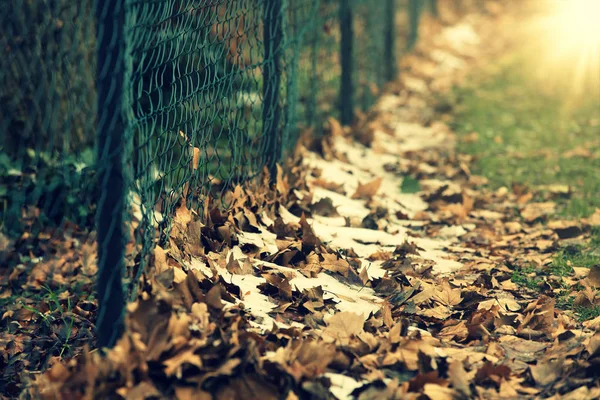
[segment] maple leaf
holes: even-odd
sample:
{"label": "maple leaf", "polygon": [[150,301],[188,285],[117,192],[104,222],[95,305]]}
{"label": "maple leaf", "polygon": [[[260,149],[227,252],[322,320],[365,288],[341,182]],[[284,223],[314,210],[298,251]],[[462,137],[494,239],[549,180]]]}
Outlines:
{"label": "maple leaf", "polygon": [[324,333],[338,340],[344,341],[355,335],[357,335],[363,332],[364,320],[363,316],[352,312],[344,311],[335,314],[326,321],[327,327],[324,331]]}
{"label": "maple leaf", "polygon": [[442,286],[441,290],[435,290],[435,294],[433,296],[434,299],[443,305],[450,306],[458,305],[462,302],[461,289],[452,289],[448,283],[444,282]]}

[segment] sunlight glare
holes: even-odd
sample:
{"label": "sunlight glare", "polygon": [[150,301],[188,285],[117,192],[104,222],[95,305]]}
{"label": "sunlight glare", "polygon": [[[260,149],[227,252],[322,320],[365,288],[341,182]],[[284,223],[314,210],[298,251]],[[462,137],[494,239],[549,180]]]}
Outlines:
{"label": "sunlight glare", "polygon": [[567,84],[571,95],[581,96],[592,95],[600,95],[600,0],[549,0],[547,17],[542,24],[543,32],[541,32],[542,48],[541,60],[544,64],[541,70],[548,78],[556,80],[555,84]]}

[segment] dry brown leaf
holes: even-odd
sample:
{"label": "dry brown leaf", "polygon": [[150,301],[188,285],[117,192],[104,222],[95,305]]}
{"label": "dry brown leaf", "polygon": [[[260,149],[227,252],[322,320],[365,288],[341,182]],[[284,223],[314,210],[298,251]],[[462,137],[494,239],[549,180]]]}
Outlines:
{"label": "dry brown leaf", "polygon": [[199,388],[186,386],[184,387],[179,387],[179,386],[175,388],[175,395],[177,400],[213,400],[213,396],[208,392],[204,391]]}
{"label": "dry brown leaf", "polygon": [[394,322],[392,314],[392,310],[389,302],[385,301],[382,306],[381,310],[383,322],[388,328],[392,328],[394,324]]}
{"label": "dry brown leaf", "polygon": [[600,388],[596,387],[590,389],[586,386],[582,386],[568,393],[566,393],[560,396],[560,400],[581,400],[596,399],[600,398]]}
{"label": "dry brown leaf", "polygon": [[354,199],[363,199],[368,200],[372,198],[376,194],[380,187],[383,179],[379,177],[365,184],[359,183],[357,188],[355,192],[351,198]]}
{"label": "dry brown leaf", "polygon": [[540,361],[535,365],[530,366],[530,370],[533,378],[537,384],[543,387],[547,386],[553,383],[561,376],[564,360],[543,360],[545,361]]}
{"label": "dry brown leaf", "polygon": [[584,327],[588,329],[590,329],[597,332],[600,331],[600,316],[596,317],[596,318],[583,322]]}
{"label": "dry brown leaf", "polygon": [[339,216],[337,209],[334,205],[330,197],[325,197],[314,203],[310,207],[311,211],[319,215],[330,217],[335,217]]}
{"label": "dry brown leaf", "polygon": [[435,318],[442,320],[444,320],[448,318],[452,315],[452,311],[446,306],[440,305],[435,307],[423,310],[418,311],[418,314],[423,316]]}
{"label": "dry brown leaf", "polygon": [[321,187],[325,189],[333,191],[333,192],[345,195],[345,192],[343,183],[337,183],[325,180],[321,178],[319,178],[312,181],[312,184],[315,186]]}
{"label": "dry brown leaf", "polygon": [[581,228],[578,223],[574,221],[560,220],[553,221],[549,221],[547,226],[551,229],[558,235],[560,239],[564,239],[573,238],[581,235],[583,232]]}
{"label": "dry brown leaf", "polygon": [[154,259],[154,267],[157,274],[159,274],[169,269],[170,268],[167,263],[167,254],[165,250],[161,247],[157,245],[154,249],[153,251]]}
{"label": "dry brown leaf", "polygon": [[461,321],[457,324],[451,325],[452,326],[447,326],[441,330],[437,335],[446,340],[452,340],[456,339],[457,341],[461,341],[465,340],[468,336],[469,332],[465,321]]}
{"label": "dry brown leaf", "polygon": [[184,364],[190,364],[201,368],[203,364],[201,359],[199,355],[194,354],[194,349],[187,349],[187,350],[180,352],[171,358],[163,361],[165,368],[165,374],[168,376],[176,375],[180,375]]}
{"label": "dry brown leaf", "polygon": [[469,214],[473,209],[474,203],[474,199],[465,193],[462,193],[463,199],[462,203],[453,203],[442,206],[441,209],[442,210],[450,213],[460,221],[466,219]]}
{"label": "dry brown leaf", "polygon": [[145,400],[148,398],[152,398],[154,397],[159,398],[161,395],[157,388],[150,382],[142,381],[137,385],[131,388],[127,387],[122,387],[116,390],[117,393],[124,398],[134,400]]}
{"label": "dry brown leaf", "polygon": [[210,289],[206,295],[205,299],[207,304],[211,307],[217,309],[222,309],[224,306],[222,302],[221,291],[220,285],[216,284]]}
{"label": "dry brown leaf", "polygon": [[367,271],[367,267],[365,266],[364,265],[359,274],[359,277],[364,285],[366,285],[367,284],[369,280],[369,276]]}
{"label": "dry brown leaf", "polygon": [[440,400],[452,400],[456,399],[456,392],[452,389],[436,384],[430,383],[426,383],[423,388],[423,394],[431,399]]}
{"label": "dry brown leaf", "polygon": [[448,368],[448,376],[451,384],[454,388],[465,396],[470,397],[471,395],[470,383],[472,378],[465,370],[462,361],[455,360],[451,362]]}
{"label": "dry brown leaf", "polygon": [[584,219],[584,222],[591,226],[597,227],[595,226],[600,226],[600,208],[596,208],[594,213],[589,217],[586,219]]}
{"label": "dry brown leaf", "polygon": [[340,122],[336,119],[332,117],[329,117],[328,120],[329,127],[331,136],[335,137],[338,136],[343,136],[344,134],[344,130]]}
{"label": "dry brown leaf", "polygon": [[341,340],[343,341],[348,339],[352,336],[357,335],[363,332],[364,320],[363,316],[352,312],[343,311],[335,314],[326,321],[327,327],[324,331],[324,333],[335,339]]}
{"label": "dry brown leaf", "polygon": [[532,203],[528,204],[522,209],[520,213],[524,220],[528,223],[532,223],[536,220],[547,216],[555,212],[556,208],[556,203],[552,202],[547,202],[543,203]]}
{"label": "dry brown leaf", "polygon": [[346,260],[337,258],[339,257],[335,254],[324,253],[326,254],[322,254],[323,260],[319,265],[324,269],[347,277],[349,273],[350,265]]}
{"label": "dry brown leaf", "polygon": [[276,180],[276,189],[280,194],[285,195],[289,192],[290,188],[290,186],[288,182],[286,175],[285,177],[284,175],[282,167],[278,164],[276,164],[277,173]]}
{"label": "dry brown leaf", "polygon": [[452,306],[457,305],[462,302],[461,289],[452,289],[448,283],[444,282],[440,290],[436,290],[433,298],[437,301],[443,305],[448,306]]}
{"label": "dry brown leaf", "polygon": [[586,349],[589,354],[589,359],[596,357],[600,352],[600,333],[596,333],[595,335],[590,338],[586,346]]}
{"label": "dry brown leaf", "polygon": [[193,156],[191,161],[191,165],[193,170],[197,170],[199,164],[200,156],[200,149],[196,147],[194,147],[193,150]]}
{"label": "dry brown leaf", "polygon": [[475,376],[475,381],[478,383],[483,383],[487,381],[491,381],[499,385],[501,381],[508,379],[511,373],[511,369],[505,365],[495,365],[488,361],[480,368],[478,370]]}
{"label": "dry brown leaf", "polygon": [[590,284],[591,285],[596,288],[600,288],[600,265],[592,265],[594,266],[590,267],[590,271],[586,279]]}
{"label": "dry brown leaf", "polygon": [[594,153],[588,148],[583,146],[579,146],[572,149],[563,153],[562,156],[564,158],[592,158],[594,157]]}
{"label": "dry brown leaf", "polygon": [[309,249],[313,249],[320,245],[320,241],[316,235],[313,229],[307,221],[305,214],[303,213],[301,217],[299,222],[302,229],[302,244]]}

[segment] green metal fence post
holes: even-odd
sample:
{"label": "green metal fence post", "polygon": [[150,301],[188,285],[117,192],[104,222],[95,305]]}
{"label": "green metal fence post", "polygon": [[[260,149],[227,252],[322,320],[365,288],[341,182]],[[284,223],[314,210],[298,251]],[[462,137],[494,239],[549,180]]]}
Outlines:
{"label": "green metal fence post", "polygon": [[397,76],[396,44],[395,39],[396,35],[395,22],[396,0],[386,0],[385,9],[385,16],[386,20],[385,22],[384,45],[384,79],[389,82],[395,80]]}
{"label": "green metal fence post", "polygon": [[422,6],[422,0],[409,0],[409,30],[410,28],[407,47],[410,51],[414,48],[418,39],[418,31],[419,27],[420,17]]}
{"label": "green metal fence post", "polygon": [[96,218],[98,251],[97,297],[99,302],[96,326],[98,347],[113,347],[123,330],[125,305],[125,300],[122,279],[125,267],[125,250],[127,239],[124,227],[127,186],[125,163],[127,133],[127,123],[125,115],[123,89],[126,82],[125,31],[125,8],[123,0],[96,1],[97,35],[97,78],[96,76],[98,110],[96,140],[97,157],[96,164],[100,197],[98,201]]}
{"label": "green metal fence post", "polygon": [[262,115],[264,139],[264,150],[266,154],[266,160],[272,184],[276,181],[276,164],[281,158],[280,124],[281,114],[280,95],[282,71],[281,56],[283,37],[283,0],[266,0],[264,5],[263,28],[264,61],[263,70],[263,111]]}
{"label": "green metal fence post", "polygon": [[430,6],[430,10],[432,15],[436,18],[440,17],[439,16],[438,0],[429,0]]}
{"label": "green metal fence post", "polygon": [[340,41],[340,61],[341,67],[340,98],[340,122],[344,125],[349,125],[354,121],[353,86],[353,19],[351,3],[352,0],[341,0],[339,7],[339,18],[341,38]]}

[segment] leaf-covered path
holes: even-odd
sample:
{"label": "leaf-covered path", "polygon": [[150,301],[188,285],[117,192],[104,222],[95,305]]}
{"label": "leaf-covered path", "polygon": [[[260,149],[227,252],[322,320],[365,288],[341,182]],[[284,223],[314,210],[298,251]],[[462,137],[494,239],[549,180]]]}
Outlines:
{"label": "leaf-covered path", "polygon": [[170,248],[155,250],[153,264],[138,301],[129,307],[127,334],[103,360],[96,351],[55,365],[28,390],[48,398],[109,398],[246,399],[347,398],[372,399],[541,398],[591,399],[600,397],[596,371],[600,355],[600,317],[583,322],[557,304],[561,291],[571,291],[580,304],[597,304],[600,267],[576,268],[571,276],[560,277],[547,273],[527,284],[531,270],[546,270],[558,249],[574,240],[585,241],[592,227],[600,225],[600,211],[580,221],[547,221],[556,206],[552,201],[536,202],[536,194],[521,186],[488,190],[485,177],[472,174],[472,157],[455,151],[456,135],[440,120],[437,100],[459,83],[482,61],[505,49],[513,38],[502,33],[519,20],[514,15],[498,10],[487,15],[472,15],[449,27],[426,23],[425,39],[415,53],[404,58],[401,78],[351,130],[330,119],[328,137],[306,143],[299,162],[277,178],[277,193],[239,188],[231,195],[232,213],[222,215],[216,208],[206,214],[202,225],[184,203],[177,211]]}

